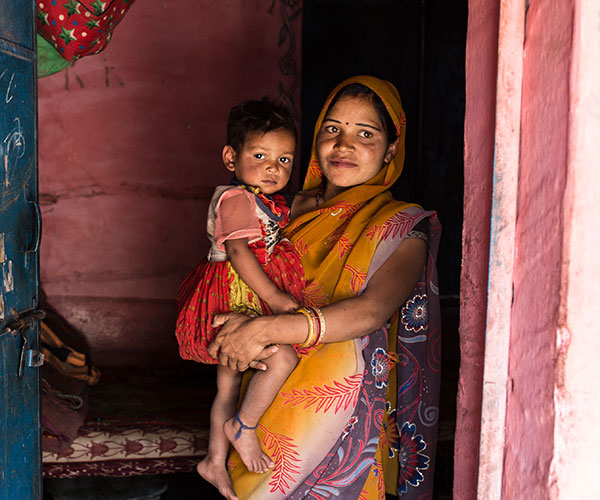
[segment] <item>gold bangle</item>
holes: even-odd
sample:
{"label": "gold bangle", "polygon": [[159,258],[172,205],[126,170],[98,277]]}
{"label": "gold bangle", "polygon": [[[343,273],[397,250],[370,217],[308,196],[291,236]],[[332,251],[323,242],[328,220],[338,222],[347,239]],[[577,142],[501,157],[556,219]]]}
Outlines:
{"label": "gold bangle", "polygon": [[319,322],[319,335],[316,344],[322,344],[325,336],[326,330],[326,321],[324,315],[320,309],[316,307],[311,309],[317,314]]}
{"label": "gold bangle", "polygon": [[315,328],[315,320],[317,319],[314,312],[312,310],[302,307],[304,308],[300,308],[295,312],[303,314],[306,318],[308,323],[309,329],[307,337],[303,343],[297,344],[301,347],[306,348],[313,346],[316,341],[318,337],[319,333]]}

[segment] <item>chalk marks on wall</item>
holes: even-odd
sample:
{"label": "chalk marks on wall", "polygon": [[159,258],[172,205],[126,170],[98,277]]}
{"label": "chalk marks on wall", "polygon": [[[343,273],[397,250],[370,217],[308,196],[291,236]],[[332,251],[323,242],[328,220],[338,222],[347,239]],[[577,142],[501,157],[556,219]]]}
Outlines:
{"label": "chalk marks on wall", "polygon": [[[8,79],[8,81],[9,79],[4,98],[6,103],[8,104],[13,98],[12,89],[15,73],[13,72]],[[5,78],[8,74],[8,70],[4,69],[0,75],[0,81]]]}

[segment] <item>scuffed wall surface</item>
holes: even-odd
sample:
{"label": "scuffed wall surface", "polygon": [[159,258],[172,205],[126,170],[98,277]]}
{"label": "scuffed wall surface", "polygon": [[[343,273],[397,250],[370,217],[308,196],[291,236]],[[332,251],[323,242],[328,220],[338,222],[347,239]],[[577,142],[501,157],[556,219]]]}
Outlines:
{"label": "scuffed wall surface", "polygon": [[495,98],[498,36],[497,30],[489,27],[498,25],[499,3],[481,0],[470,0],[467,38],[466,61],[465,158],[465,168],[463,254],[461,281],[460,341],[461,345],[460,379],[458,391],[455,460],[454,498],[465,500],[475,499],[477,494],[477,481],[483,369],[483,354],[489,250],[491,197],[493,162]]}
{"label": "scuffed wall surface", "polygon": [[[595,229],[597,215],[594,209],[600,196],[599,152],[597,147],[600,128],[597,111],[600,100],[600,72],[596,60],[600,49],[599,11],[597,3],[590,0],[571,0],[559,4],[537,1],[522,6],[526,11],[525,44],[518,60],[523,62],[523,85],[520,132],[519,193],[513,281],[514,287],[512,310],[509,318],[511,330],[508,373],[506,426],[503,438],[502,498],[507,500],[527,498],[552,499],[596,498],[599,487],[600,438],[596,430],[600,422],[600,394],[596,385],[600,375],[597,317],[599,267],[597,263],[598,233]],[[462,352],[469,356],[462,365],[456,452],[455,498],[475,499],[471,473],[478,467],[475,458],[469,460],[466,450],[476,450],[469,436],[460,432],[461,420],[468,422],[468,401],[473,401],[478,379],[469,379],[470,352],[464,345],[466,339],[476,339],[476,333],[466,330],[478,304],[465,303],[473,292],[465,288],[472,284],[468,259],[478,255],[465,236],[461,318]],[[467,51],[466,204],[470,199],[468,183],[477,176],[469,167],[469,145],[475,137],[489,142],[489,136],[469,127],[477,122],[470,113],[469,102],[477,93],[469,85],[480,77],[470,65],[472,50],[479,50],[482,37],[470,39]],[[470,4],[470,34],[475,33],[481,4],[474,0]],[[470,225],[465,208],[465,228]]]}
{"label": "scuffed wall surface", "polygon": [[550,499],[563,500],[596,498],[600,489],[600,432],[600,392],[598,388],[600,377],[600,340],[598,322],[600,267],[598,263],[599,234],[596,229],[598,216],[596,207],[600,198],[600,153],[598,147],[600,136],[600,69],[597,56],[600,52],[599,6],[596,0],[574,0],[572,65],[569,84],[570,88],[568,171],[567,186],[564,207],[564,235],[561,310],[557,340],[556,380],[554,391],[556,417],[554,431],[554,454],[550,478]]}
{"label": "scuffed wall surface", "polygon": [[521,123],[521,145],[518,213],[517,218],[509,372],[511,383],[508,392],[505,455],[504,499],[509,500],[527,498],[548,498],[548,474],[553,452],[553,438],[554,412],[553,405],[554,363],[558,315],[562,250],[562,204],[566,180],[569,100],[569,73],[571,49],[573,2],[530,2],[526,17],[526,35],[523,56],[523,81]]}
{"label": "scuffed wall surface", "polygon": [[[204,219],[213,186],[230,180],[219,156],[225,140],[226,117],[231,106],[245,99],[280,91],[291,92],[299,110],[300,16],[290,17],[302,6],[298,2],[262,0],[248,2],[199,0],[172,2],[147,0],[135,4],[116,32],[108,48],[100,54],[81,59],[72,68],[39,81],[40,193],[44,225],[41,258],[41,282],[51,302],[55,296],[67,313],[68,297],[73,297],[89,322],[106,325],[87,337],[99,361],[112,362],[108,351],[103,351],[103,332],[119,330],[123,350],[136,349],[125,322],[106,321],[111,314],[126,318],[129,300],[111,302],[113,309],[98,311],[95,298],[147,299],[149,309],[159,300],[172,305],[180,282],[207,250]],[[165,336],[172,338],[173,305],[170,313],[156,319],[154,328],[146,324],[148,337]],[[85,333],[91,329],[76,316],[68,316]],[[137,305],[134,314],[143,314],[143,307]]]}

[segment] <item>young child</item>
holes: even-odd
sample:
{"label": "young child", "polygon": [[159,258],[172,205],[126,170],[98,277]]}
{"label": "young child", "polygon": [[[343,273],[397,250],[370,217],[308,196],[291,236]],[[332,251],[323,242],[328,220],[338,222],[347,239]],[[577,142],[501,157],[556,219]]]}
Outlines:
{"label": "young child", "polygon": [[[214,314],[233,312],[260,315],[274,313],[295,312],[301,302],[305,283],[299,256],[291,243],[280,236],[289,219],[289,208],[283,196],[276,193],[286,186],[290,177],[296,144],[296,128],[289,107],[282,101],[265,99],[248,101],[232,108],[227,124],[227,142],[222,153],[224,165],[235,177],[231,185],[217,187],[211,201],[208,216],[207,231],[211,246],[209,254],[186,279],[182,285],[178,299],[178,315],[176,330],[181,357],[205,363],[218,363],[207,353],[207,347],[215,337],[218,329],[212,326]],[[281,386],[299,361],[294,347],[282,345],[274,355],[264,361],[268,368],[253,375],[240,408],[236,413],[241,374],[220,364],[217,369],[217,394],[211,410],[211,426],[208,455],[198,465],[198,472],[213,484],[221,482],[214,475],[226,472],[225,463],[230,441],[250,472],[264,472],[275,465],[262,450],[254,430],[260,418],[272,402]]]}

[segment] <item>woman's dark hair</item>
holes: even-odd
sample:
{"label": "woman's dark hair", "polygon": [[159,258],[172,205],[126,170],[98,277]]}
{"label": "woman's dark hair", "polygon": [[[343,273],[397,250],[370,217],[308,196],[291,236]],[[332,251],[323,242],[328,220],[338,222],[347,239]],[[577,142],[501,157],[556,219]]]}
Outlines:
{"label": "woman's dark hair", "polygon": [[339,99],[345,96],[356,97],[365,97],[373,104],[382,123],[383,123],[388,140],[388,145],[394,142],[397,138],[396,127],[383,102],[379,96],[375,92],[365,85],[358,83],[352,83],[345,86],[335,95],[330,104],[328,109],[331,109]]}
{"label": "woman's dark hair", "polygon": [[293,134],[295,140],[297,140],[297,131],[294,119],[294,115],[292,107],[288,99],[283,96],[276,99],[265,96],[259,100],[249,100],[233,107],[230,111],[227,126],[227,143],[237,151],[241,148],[245,141],[248,134],[253,133],[260,132],[264,134],[273,130],[283,129]]}

